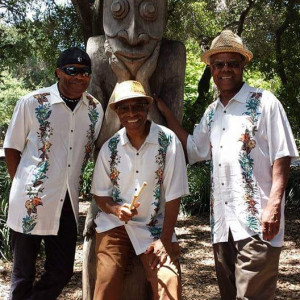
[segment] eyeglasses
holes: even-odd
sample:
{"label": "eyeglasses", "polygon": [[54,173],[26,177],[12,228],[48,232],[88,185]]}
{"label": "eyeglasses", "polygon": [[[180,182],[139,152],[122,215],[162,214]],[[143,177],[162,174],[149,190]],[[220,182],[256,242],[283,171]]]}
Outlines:
{"label": "eyeglasses", "polygon": [[120,105],[116,107],[116,111],[120,114],[122,114],[129,113],[130,111],[134,113],[146,111],[148,104],[147,102],[135,102],[137,103],[125,104],[120,104]]}
{"label": "eyeglasses", "polygon": [[227,67],[231,69],[233,68],[234,69],[239,68],[242,61],[229,61],[227,62],[220,61],[216,62],[212,64],[212,68],[215,70],[222,70],[225,66],[229,66]]}
{"label": "eyeglasses", "polygon": [[85,77],[89,77],[91,73],[91,67],[83,67],[69,66],[65,66],[60,68],[64,73],[70,76],[77,76],[79,74],[83,75]]}

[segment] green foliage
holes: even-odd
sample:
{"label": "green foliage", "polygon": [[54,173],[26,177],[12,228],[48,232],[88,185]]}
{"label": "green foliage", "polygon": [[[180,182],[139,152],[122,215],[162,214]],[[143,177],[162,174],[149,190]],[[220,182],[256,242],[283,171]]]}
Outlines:
{"label": "green foliage", "polygon": [[200,56],[201,50],[198,44],[192,38],[186,42],[186,49],[187,53],[186,62],[186,72],[184,90],[184,111],[182,124],[185,129],[192,134],[195,124],[200,122],[200,120],[207,106],[213,101],[213,97],[212,93],[205,94],[203,98],[198,100],[199,104],[194,105],[197,99],[198,95],[198,82],[201,77],[203,72],[205,68],[205,64],[201,61]]}
{"label": "green foliage", "polygon": [[181,205],[181,211],[188,215],[199,215],[203,212],[209,211],[210,203],[210,169],[209,162],[201,162],[203,163],[198,163],[192,166],[188,166],[188,174],[190,195],[186,197],[182,198]]}
{"label": "green foliage", "polygon": [[300,166],[291,167],[289,179],[286,190],[286,205],[287,209],[299,211],[300,207]]}
{"label": "green foliage", "polygon": [[29,92],[24,86],[22,79],[13,78],[9,72],[3,71],[0,75],[1,75],[0,88],[0,127],[6,124],[8,124],[14,109],[16,103],[19,98]]}
{"label": "green foliage", "polygon": [[91,188],[92,180],[93,175],[94,167],[95,166],[93,161],[89,161],[86,166],[83,175],[83,179],[82,186],[80,191],[80,195],[82,196],[84,200],[91,200],[91,196],[92,197],[90,193]]}
{"label": "green foliage", "polygon": [[5,224],[6,222],[8,210],[8,205],[10,188],[11,184],[9,176],[4,162],[0,160],[0,258],[7,260],[10,260],[12,257],[10,246],[10,232],[9,228]]}

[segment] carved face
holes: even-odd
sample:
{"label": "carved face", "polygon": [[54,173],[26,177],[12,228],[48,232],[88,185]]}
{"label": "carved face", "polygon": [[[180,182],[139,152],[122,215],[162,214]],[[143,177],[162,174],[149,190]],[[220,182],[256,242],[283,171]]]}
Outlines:
{"label": "carved face", "polygon": [[140,67],[151,55],[157,44],[162,38],[166,23],[166,8],[167,0],[104,0],[103,18],[104,22],[104,28],[105,34],[114,54],[120,59],[134,76]]}

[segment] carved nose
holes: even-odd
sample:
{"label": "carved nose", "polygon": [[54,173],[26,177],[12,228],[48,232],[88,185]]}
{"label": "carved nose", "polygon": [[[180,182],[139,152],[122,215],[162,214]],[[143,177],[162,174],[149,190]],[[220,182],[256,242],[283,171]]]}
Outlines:
{"label": "carved nose", "polygon": [[148,34],[144,33],[137,33],[136,30],[130,28],[127,30],[123,30],[118,33],[118,37],[122,42],[131,46],[138,46],[143,45],[148,43],[150,39]]}

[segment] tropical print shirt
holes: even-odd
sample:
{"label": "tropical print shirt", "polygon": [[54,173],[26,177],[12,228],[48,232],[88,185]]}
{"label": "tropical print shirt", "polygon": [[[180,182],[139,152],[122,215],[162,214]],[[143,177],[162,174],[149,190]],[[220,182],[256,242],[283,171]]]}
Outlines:
{"label": "tropical print shirt", "polygon": [[65,196],[68,189],[76,221],[78,221],[78,199],[79,189],[82,173],[92,152],[94,141],[99,133],[103,117],[103,112],[100,103],[88,93],[84,93],[75,110],[71,111],[60,97],[57,84],[52,86],[30,93],[17,102],[5,139],[4,148],[11,148],[20,151],[22,155],[12,185],[10,196],[7,225],[14,230],[25,234],[48,235],[56,235],[59,228],[59,222]]}
{"label": "tropical print shirt", "polygon": [[[141,204],[138,210],[138,215],[126,224],[113,215],[99,212],[95,220],[97,233],[104,232],[113,228],[124,225],[137,255],[143,253],[153,241],[159,238],[161,234],[165,211],[165,202],[174,200],[188,194],[188,186],[187,173],[185,159],[181,143],[172,131],[162,126],[156,124],[152,121],[149,134],[140,149],[138,150],[132,146],[126,134],[126,129],[123,128],[104,144],[99,153],[94,172],[92,187],[92,193],[98,196],[105,196],[112,197],[114,201],[121,204],[126,203],[131,203],[133,197],[141,187],[144,181],[148,183],[139,200]],[[176,241],[175,234],[172,241]]]}
{"label": "tropical print shirt", "polygon": [[[187,147],[189,162],[192,164],[198,161],[211,159],[211,212],[212,242],[215,243],[228,241],[229,227],[235,240],[241,240],[257,234],[261,235],[261,224],[260,220],[262,211],[265,207],[269,198],[272,182],[272,166],[275,160],[282,157],[291,156],[293,161],[297,158],[298,154],[292,132],[284,110],[281,104],[273,94],[265,90],[254,88],[244,84],[240,91],[230,101],[225,108],[219,99],[211,104],[206,111],[200,123],[195,129],[193,134],[188,137]],[[284,201],[283,199],[280,231],[271,242],[272,246],[279,247],[283,245],[284,225]]]}

